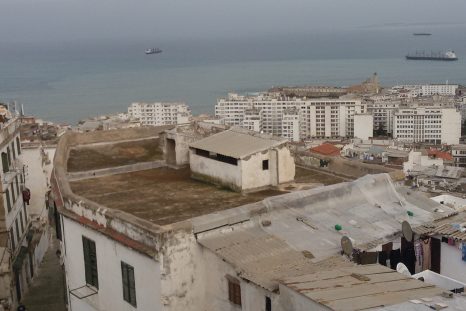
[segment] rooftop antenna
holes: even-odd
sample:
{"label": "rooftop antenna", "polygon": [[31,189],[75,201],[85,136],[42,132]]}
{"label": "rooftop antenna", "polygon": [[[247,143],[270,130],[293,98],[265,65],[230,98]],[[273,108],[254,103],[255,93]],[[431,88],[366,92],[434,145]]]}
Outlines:
{"label": "rooftop antenna", "polygon": [[350,257],[351,255],[352,257],[353,250],[353,246],[351,241],[349,237],[345,236],[344,235],[341,239],[341,246],[343,250],[343,253]]}
{"label": "rooftop antenna", "polygon": [[403,221],[402,224],[402,232],[403,236],[408,242],[412,242],[413,238],[413,231],[410,224],[406,221]]}

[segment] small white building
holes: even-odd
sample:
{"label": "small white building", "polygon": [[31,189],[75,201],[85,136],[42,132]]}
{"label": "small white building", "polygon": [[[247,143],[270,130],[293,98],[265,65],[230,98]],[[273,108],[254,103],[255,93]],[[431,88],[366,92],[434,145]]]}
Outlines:
{"label": "small white building", "polygon": [[426,155],[422,155],[422,152],[418,151],[411,151],[408,157],[408,161],[403,163],[403,170],[406,175],[408,175],[411,173],[420,172],[429,167],[443,167],[443,159],[436,158],[432,159]]}
{"label": "small white building", "polygon": [[364,140],[368,140],[371,137],[373,137],[373,129],[374,119],[373,115],[369,114],[355,114],[354,119],[354,137],[357,138]]}
{"label": "small white building", "polygon": [[241,191],[262,188],[276,185],[294,180],[295,168],[294,160],[287,146],[287,139],[279,138],[252,132],[239,128],[233,128],[228,130],[208,137],[190,144],[190,156],[189,160],[192,176],[195,178],[223,185],[237,191]]}
{"label": "small white building", "polygon": [[153,126],[172,125],[188,123],[192,115],[190,108],[185,103],[169,102],[156,102],[154,103],[132,103],[128,109],[128,116],[133,119],[139,120],[143,126]]}

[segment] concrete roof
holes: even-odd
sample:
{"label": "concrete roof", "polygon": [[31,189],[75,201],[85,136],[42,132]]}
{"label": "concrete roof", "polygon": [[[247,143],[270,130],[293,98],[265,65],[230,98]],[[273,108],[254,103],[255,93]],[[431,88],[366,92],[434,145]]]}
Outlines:
{"label": "concrete roof", "polygon": [[327,306],[332,310],[345,311],[366,310],[371,308],[387,306],[407,301],[411,299],[417,299],[435,296],[441,294],[443,290],[434,286],[404,275],[387,267],[376,264],[374,265],[363,265],[347,267],[338,267],[334,269],[325,271],[321,271],[311,274],[288,278],[284,279],[281,284],[320,304]]}
{"label": "concrete roof", "polygon": [[[385,307],[370,309],[367,311],[430,311],[434,310],[451,311],[464,311],[466,303],[466,296],[458,295],[453,295],[453,298],[446,298],[442,296],[427,297],[423,297],[420,299],[415,299],[401,303]],[[435,309],[437,305],[440,309]]]}
{"label": "concrete roof", "polygon": [[190,144],[191,149],[192,148],[200,149],[235,158],[240,159],[259,152],[287,143],[287,139],[262,134],[250,131],[240,128],[235,127],[230,129],[213,135]]}

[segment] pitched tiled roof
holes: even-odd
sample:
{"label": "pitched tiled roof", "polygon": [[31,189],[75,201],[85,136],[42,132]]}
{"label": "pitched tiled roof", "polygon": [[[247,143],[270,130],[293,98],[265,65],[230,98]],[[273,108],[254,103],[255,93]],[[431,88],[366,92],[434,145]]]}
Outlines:
{"label": "pitched tiled roof", "polygon": [[324,143],[320,145],[312,148],[311,147],[310,151],[316,153],[323,155],[330,156],[339,156],[340,154],[340,149],[329,143]]}

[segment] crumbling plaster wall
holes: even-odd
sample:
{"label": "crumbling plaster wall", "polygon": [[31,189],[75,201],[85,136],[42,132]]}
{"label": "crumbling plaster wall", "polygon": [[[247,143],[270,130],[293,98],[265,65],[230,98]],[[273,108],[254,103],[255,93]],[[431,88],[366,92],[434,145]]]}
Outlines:
{"label": "crumbling plaster wall", "polygon": [[234,165],[197,155],[191,150],[190,153],[190,167],[193,177],[204,181],[223,185],[234,190],[242,190],[242,178],[241,171],[242,169],[240,165]]}
{"label": "crumbling plaster wall", "polygon": [[[164,247],[162,265],[162,300],[164,304],[164,310],[174,311],[178,310],[229,311],[265,311],[265,296],[271,297],[272,302],[272,310],[279,310],[279,296],[239,277],[236,269],[209,250],[200,245],[190,230],[172,232],[166,236],[163,243]],[[240,281],[242,301],[242,308],[229,301],[227,276],[236,278]]]}

